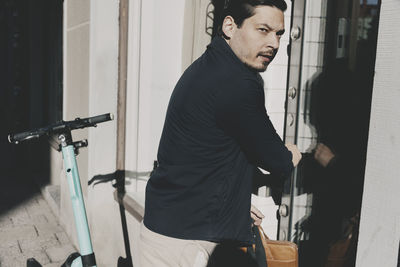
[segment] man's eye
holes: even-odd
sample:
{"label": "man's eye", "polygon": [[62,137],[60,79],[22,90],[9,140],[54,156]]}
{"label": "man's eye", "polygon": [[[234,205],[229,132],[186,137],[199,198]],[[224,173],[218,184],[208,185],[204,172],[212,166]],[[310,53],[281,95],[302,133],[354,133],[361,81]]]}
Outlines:
{"label": "man's eye", "polygon": [[267,32],[269,31],[265,28],[259,28],[258,30],[262,32]]}

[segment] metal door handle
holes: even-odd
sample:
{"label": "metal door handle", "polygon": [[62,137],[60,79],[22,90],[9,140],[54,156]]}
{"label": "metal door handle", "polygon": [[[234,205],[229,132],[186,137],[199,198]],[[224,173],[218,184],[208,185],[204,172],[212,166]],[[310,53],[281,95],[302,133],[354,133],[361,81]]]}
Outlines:
{"label": "metal door handle", "polygon": [[299,39],[301,35],[301,31],[300,27],[296,26],[292,28],[290,36],[291,36],[291,38],[293,41]]}
{"label": "metal door handle", "polygon": [[279,207],[279,215],[283,217],[287,217],[289,214],[289,209],[287,205],[285,204],[281,204]]}

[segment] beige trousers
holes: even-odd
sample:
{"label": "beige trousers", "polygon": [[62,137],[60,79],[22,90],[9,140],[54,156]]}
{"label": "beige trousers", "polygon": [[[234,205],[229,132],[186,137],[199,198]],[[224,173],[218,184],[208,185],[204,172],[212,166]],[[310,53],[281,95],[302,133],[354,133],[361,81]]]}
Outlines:
{"label": "beige trousers", "polygon": [[206,267],[209,258],[217,243],[199,240],[188,240],[173,238],[156,233],[148,229],[142,222],[141,227],[139,248],[140,250],[140,267]]}

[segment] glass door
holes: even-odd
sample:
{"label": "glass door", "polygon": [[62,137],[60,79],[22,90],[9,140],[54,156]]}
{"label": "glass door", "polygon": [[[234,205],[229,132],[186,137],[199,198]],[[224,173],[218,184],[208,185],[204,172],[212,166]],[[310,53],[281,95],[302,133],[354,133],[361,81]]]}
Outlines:
{"label": "glass door", "polygon": [[290,240],[299,244],[300,266],[354,266],[358,226],[362,195],[368,132],[375,60],[380,0],[294,0],[292,4],[292,17],[288,82],[287,87],[286,114],[284,137],[286,143],[296,143],[304,156],[293,175],[291,181],[286,184],[281,206],[279,210],[280,218],[278,236],[280,240]]}

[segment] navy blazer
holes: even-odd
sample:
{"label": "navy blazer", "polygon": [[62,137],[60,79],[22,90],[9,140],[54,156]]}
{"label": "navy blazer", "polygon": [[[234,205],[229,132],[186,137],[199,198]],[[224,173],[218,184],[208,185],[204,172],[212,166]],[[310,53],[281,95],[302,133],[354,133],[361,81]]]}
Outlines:
{"label": "navy blazer", "polygon": [[292,156],[276,132],[266,112],[262,77],[241,62],[224,39],[215,37],[203,55],[186,70],[175,87],[170,100],[158,152],[158,167],[151,176],[147,184],[144,223],[152,231],[175,238],[220,242],[227,241],[234,241],[246,244],[252,243],[250,208],[251,200],[252,183],[255,167],[260,167],[280,177],[288,177],[293,168]]}

